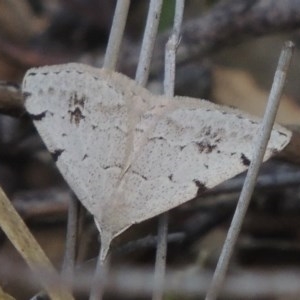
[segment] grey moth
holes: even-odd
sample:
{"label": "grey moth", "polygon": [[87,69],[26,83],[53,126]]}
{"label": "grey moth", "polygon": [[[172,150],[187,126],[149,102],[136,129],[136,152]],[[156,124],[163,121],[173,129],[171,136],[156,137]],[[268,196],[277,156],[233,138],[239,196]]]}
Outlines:
{"label": "grey moth", "polygon": [[[22,87],[25,100],[25,106],[45,144],[53,156],[58,168],[69,185],[82,203],[93,216],[101,234],[102,250],[101,259],[105,258],[112,239],[133,224],[155,216],[189,200],[207,189],[211,188],[245,170],[249,165],[253,151],[253,142],[259,131],[260,120],[236,109],[219,106],[205,100],[182,97],[169,98],[154,95],[124,75],[104,69],[99,69],[80,64],[71,63],[63,65],[49,66],[31,69],[26,73]],[[264,157],[265,161],[275,152],[282,150],[290,142],[291,132],[279,125],[275,125]]]}

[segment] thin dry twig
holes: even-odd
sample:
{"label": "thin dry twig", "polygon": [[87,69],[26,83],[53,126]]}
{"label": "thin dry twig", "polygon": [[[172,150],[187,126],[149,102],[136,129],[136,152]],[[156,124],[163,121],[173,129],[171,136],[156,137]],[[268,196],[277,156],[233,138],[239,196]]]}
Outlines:
{"label": "thin dry twig", "polygon": [[[162,5],[162,1],[160,0],[159,1],[151,0],[150,3],[146,25],[144,33],[140,55],[135,78],[138,84],[145,86],[147,82],[149,74],[150,64],[153,51],[158,28]],[[156,259],[155,276],[155,282],[154,290],[153,299],[161,299],[162,292],[162,288],[160,280],[164,278],[165,268],[166,249],[167,245],[166,241],[167,233],[167,217],[162,217],[159,227],[158,247]]]}
{"label": "thin dry twig", "polygon": [[0,299],[5,300],[15,300],[15,298],[8,294],[4,292],[2,288],[0,286]]}
{"label": "thin dry twig", "polygon": [[[226,283],[223,295],[223,299],[256,299],[277,298],[281,296],[286,300],[286,295],[294,296],[298,300],[300,292],[299,283],[300,275],[299,270],[291,269],[285,270],[274,270],[267,272],[246,269],[231,273]],[[192,299],[200,299],[204,296],[211,273],[207,272],[200,268],[196,269],[177,270],[171,269],[167,271],[165,282],[166,293],[173,295],[178,299],[184,299],[190,297],[195,297]],[[123,298],[125,294],[131,297],[145,297],[151,295],[151,274],[150,270],[137,269],[131,268],[124,269],[120,268],[112,271],[108,279],[108,290],[113,291]]]}
{"label": "thin dry twig", "polygon": [[[284,5],[279,0],[233,0],[231,1],[222,1],[211,9],[205,14],[197,18],[188,21],[183,25],[182,30],[183,35],[180,47],[177,56],[177,63],[182,63],[197,57],[204,57],[221,48],[228,45],[236,44],[252,37],[263,36],[277,32],[288,31],[299,29],[300,25],[300,8],[298,0],[285,0]],[[21,45],[16,45],[6,40],[0,38],[0,52],[15,63],[25,66],[56,64],[65,62],[70,60],[70,54],[66,55],[62,53],[58,54],[39,52],[37,50],[26,48]],[[153,55],[153,60],[151,66],[151,72],[157,72],[163,66],[164,58],[164,47],[170,35],[169,32],[158,36],[156,43],[156,50]],[[122,59],[122,68],[132,70],[137,64],[139,55],[140,43],[132,45],[126,53],[126,59]]]}
{"label": "thin dry twig", "polygon": [[[300,25],[300,8],[298,0],[286,0],[283,5],[282,1],[272,0],[232,0],[230,1],[221,1],[201,16],[185,22],[182,27],[182,38],[177,53],[177,64],[186,62],[198,57],[202,58],[229,45],[234,45],[250,38],[264,36],[278,32],[289,31],[299,29]],[[164,47],[170,34],[169,31],[158,36],[151,66],[151,72],[157,73],[161,70],[164,60]],[[130,56],[122,60],[124,69],[130,69],[137,64],[138,45],[133,45]]]}
{"label": "thin dry twig", "polygon": [[168,229],[168,211],[159,216],[158,229],[158,234],[155,264],[153,283],[153,291],[152,300],[159,300],[163,299],[164,289],[164,285],[166,266],[167,249]]}
{"label": "thin dry twig", "polygon": [[[280,169],[277,171],[273,170],[267,174],[260,174],[257,179],[255,187],[256,190],[265,189],[280,189],[284,187],[299,186],[300,182],[300,170],[286,170]],[[245,178],[244,176],[238,176],[227,181],[219,185],[211,190],[207,191],[206,195],[212,195],[228,193],[232,193],[241,191]]]}
{"label": "thin dry twig", "polygon": [[264,117],[262,121],[260,133],[257,138],[257,143],[254,143],[255,149],[247,174],[245,181],[229,231],[226,239],[210,286],[207,293],[206,300],[213,300],[217,298],[222,288],[231,256],[239,234],[254,188],[258,174],[272,130],[280,100],[284,86],[293,51],[294,45],[292,42],[286,42],[280,56],[272,87],[270,93]]}
{"label": "thin dry twig", "polygon": [[78,216],[80,203],[73,194],[71,198],[70,196],[68,211],[67,231],[66,238],[66,246],[62,270],[62,277],[67,281],[72,282],[73,280],[74,271],[76,255],[77,244],[78,230]]}
{"label": "thin dry twig", "polygon": [[174,97],[175,81],[176,57],[177,48],[178,48],[180,40],[180,32],[182,23],[185,1],[183,0],[177,0],[176,3],[174,17],[173,33],[171,35],[166,45],[165,54],[165,69],[164,88],[164,92],[166,96],[170,97]]}
{"label": "thin dry twig", "polygon": [[163,1],[161,0],[151,0],[148,12],[147,20],[143,38],[141,50],[140,54],[135,78],[138,84],[145,86],[148,80],[149,72],[150,68],[150,64],[152,56],[159,23],[162,5]]}
{"label": "thin dry twig", "polygon": [[103,296],[105,288],[106,281],[109,268],[109,264],[110,256],[106,258],[105,262],[101,260],[101,256],[99,252],[97,262],[96,269],[92,282],[92,286],[91,288],[89,300],[101,300]]}
{"label": "thin dry twig", "polygon": [[[63,300],[67,299],[72,300],[73,298],[71,294],[60,283],[59,276],[50,261],[29,230],[10,202],[1,188],[0,189],[0,224],[2,229],[15,247],[33,271],[41,281],[41,283],[49,295],[54,300]],[[49,281],[44,280],[43,276],[39,276],[41,271],[49,273],[49,276],[57,280],[51,284]]]}
{"label": "thin dry twig", "polygon": [[0,81],[0,111],[1,113],[13,116],[19,116],[23,114],[24,112],[23,99],[20,88],[18,85],[3,81]]}
{"label": "thin dry twig", "polygon": [[117,60],[119,56],[121,42],[123,37],[126,22],[130,3],[130,0],[119,0],[116,5],[115,14],[107,46],[103,67],[109,69],[114,70],[116,67]]}
{"label": "thin dry twig", "polygon": [[[162,5],[162,0],[157,1],[151,0],[148,12],[147,20],[143,38],[142,45],[137,68],[135,79],[139,85],[145,86],[148,80],[150,65],[151,60],[158,28]],[[160,236],[158,239],[159,243],[158,250],[156,260],[156,265],[158,264],[158,268],[156,267],[156,278],[158,274],[161,279],[160,273],[164,278],[165,254],[166,254],[167,218],[163,218],[160,227]],[[161,293],[161,286],[160,282],[157,282],[158,288],[153,290],[157,290],[159,295]],[[152,297],[155,297],[154,293]]]}
{"label": "thin dry twig", "polygon": [[[182,21],[185,1],[183,0],[176,0],[176,3],[174,15],[174,19],[173,32],[169,39],[168,43],[166,44],[165,57],[165,67],[164,90],[164,94],[168,97],[173,97],[174,95],[175,78],[176,58],[176,52],[180,37],[179,38]],[[167,247],[168,229],[168,211],[159,217],[158,232],[158,239],[155,263],[154,279],[154,283],[153,300],[159,300],[163,298],[164,288],[164,282],[166,266]]]}
{"label": "thin dry twig", "polygon": [[[154,249],[157,247],[158,241],[158,236],[149,235],[145,237],[140,239],[131,241],[120,247],[112,251],[114,255],[122,255],[122,256],[132,252],[136,252],[137,250],[146,249]],[[180,244],[184,241],[185,237],[185,234],[181,232],[177,232],[173,233],[169,233],[167,236],[167,243],[170,244]]]}
{"label": "thin dry twig", "polygon": [[[292,267],[267,270],[242,268],[237,271],[229,274],[224,286],[223,297],[227,299],[277,299],[281,297],[284,299],[299,299],[300,291],[299,280],[300,282],[300,274],[299,269]],[[152,269],[139,267],[135,268],[131,266],[120,266],[111,270],[107,276],[105,289],[121,299],[128,298],[140,298],[151,297],[153,289],[152,282]],[[193,297],[197,299],[204,296],[212,273],[202,268],[193,267],[189,268],[172,269],[168,269],[165,280],[165,291],[170,295],[174,295],[178,298],[182,298]],[[25,269],[20,269],[16,275],[14,262],[8,262],[10,265],[2,264],[1,266],[0,273],[5,274],[7,280],[15,282],[19,284],[36,287],[37,285],[36,278]],[[89,289],[93,274],[89,272],[81,272],[76,275],[74,282],[75,292],[86,293]]]}
{"label": "thin dry twig", "polygon": [[[124,33],[125,26],[129,10],[130,0],[118,0],[116,7],[112,25],[108,43],[105,55],[103,67],[108,69],[115,70],[117,61],[119,55],[121,43]],[[91,288],[90,295],[90,300],[96,299],[101,300],[104,292],[104,283],[105,275],[109,267],[109,258],[104,262],[102,259],[102,253],[101,244],[96,267],[95,274]]]}

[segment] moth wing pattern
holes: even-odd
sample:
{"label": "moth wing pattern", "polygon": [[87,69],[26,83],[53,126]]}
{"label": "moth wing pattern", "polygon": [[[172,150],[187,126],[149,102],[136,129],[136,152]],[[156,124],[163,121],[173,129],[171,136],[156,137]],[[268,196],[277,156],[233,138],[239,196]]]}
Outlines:
{"label": "moth wing pattern", "polygon": [[[39,133],[54,159],[60,171],[72,189],[83,204],[92,214],[101,218],[103,207],[110,201],[111,195],[119,181],[119,177],[130,153],[131,146],[127,141],[131,139],[130,131],[132,120],[137,118],[131,108],[131,103],[136,101],[137,93],[148,99],[148,91],[144,89],[136,90],[136,85],[131,79],[123,83],[125,76],[116,73],[79,64],[70,64],[45,67],[30,69],[25,76],[22,89],[25,97],[25,107],[32,118]],[[145,109],[146,105],[141,105],[140,110]]]}
{"label": "moth wing pattern", "polygon": [[[94,217],[101,234],[102,248],[102,259],[104,259],[112,239],[130,226],[166,211],[193,198],[197,195],[246,170],[252,158],[255,139],[260,129],[260,120],[236,109],[223,107],[205,100],[182,97],[167,98],[163,96],[155,96],[124,75],[79,64],[62,65],[29,69],[22,83],[26,109],[32,117],[38,131],[52,155],[60,171],[79,199]],[[291,137],[290,131],[275,124],[265,155],[264,160],[287,145]]]}
{"label": "moth wing pattern", "polygon": [[[157,215],[188,201],[198,195],[247,169],[253,155],[255,139],[260,129],[260,120],[238,110],[219,106],[205,100],[182,97],[176,97],[172,99],[164,99],[164,97],[156,97],[151,102],[156,104],[152,107],[152,111],[159,111],[159,107],[164,107],[155,122],[155,126],[149,130],[142,124],[148,122],[150,111],[146,112],[137,125],[138,133],[143,127],[146,141],[134,154],[134,160],[124,176],[115,194],[114,200],[115,204],[107,208],[107,213],[102,220],[99,220],[100,227],[111,232],[115,236],[131,225]],[[264,157],[264,161],[271,157],[271,155],[285,147],[291,138],[291,132],[280,125],[275,125]]]}

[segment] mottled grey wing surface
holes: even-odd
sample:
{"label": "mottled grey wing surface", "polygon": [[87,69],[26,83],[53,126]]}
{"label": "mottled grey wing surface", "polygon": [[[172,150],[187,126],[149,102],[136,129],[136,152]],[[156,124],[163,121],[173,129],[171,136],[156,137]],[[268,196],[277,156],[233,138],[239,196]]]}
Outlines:
{"label": "mottled grey wing surface", "polygon": [[[112,239],[131,225],[157,215],[191,199],[201,192],[211,188],[245,170],[251,161],[255,138],[259,133],[259,125],[260,121],[240,111],[219,106],[204,100],[181,97],[170,99],[150,94],[146,89],[140,87],[132,80],[120,74],[77,64],[62,65],[28,70],[23,83],[23,92],[26,98],[25,105],[46,145],[56,161],[58,167],[68,183],[80,200],[94,216],[101,233],[102,249],[102,259],[104,259]],[[275,126],[272,133],[264,159],[268,158],[275,152],[284,148],[290,140],[291,133],[283,127]]]}
{"label": "mottled grey wing surface", "polygon": [[[122,79],[127,78],[119,74],[78,64],[63,65],[44,67],[28,70],[23,82],[23,92],[26,99],[25,104],[27,111],[31,116],[39,133],[53,157],[59,169],[68,183],[80,200],[92,214],[102,219],[103,207],[109,205],[112,193],[119,181],[119,177],[130,155],[131,128],[137,117],[130,104],[137,101],[136,96],[147,98],[148,92],[144,89],[140,90],[133,81],[128,79],[124,85]],[[142,104],[140,109],[144,109]]]}
{"label": "mottled grey wing surface", "polygon": [[[104,218],[99,221],[102,231],[112,232],[114,236],[132,224],[159,214],[187,201],[209,188],[213,187],[245,170],[249,166],[253,151],[255,139],[260,129],[260,121],[249,115],[238,110],[219,106],[204,100],[181,97],[177,97],[168,101],[162,97],[156,97],[152,100],[155,105],[141,117],[136,130],[147,136],[140,148],[136,146],[134,158],[131,165],[128,169],[114,195],[112,205],[107,208]],[[272,154],[284,148],[290,140],[291,132],[280,126],[275,126],[272,133],[264,159],[268,159]],[[157,114],[151,111],[157,111],[159,107],[163,110],[152,129],[145,125]],[[141,145],[138,135],[134,144]]]}

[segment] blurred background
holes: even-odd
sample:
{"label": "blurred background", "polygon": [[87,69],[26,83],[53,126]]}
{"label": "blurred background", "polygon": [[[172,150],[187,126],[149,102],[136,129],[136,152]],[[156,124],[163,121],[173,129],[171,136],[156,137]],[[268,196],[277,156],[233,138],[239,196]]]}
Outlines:
{"label": "blurred background", "polygon": [[[98,67],[102,66],[116,1],[110,0],[1,0],[0,5],[0,184],[55,266],[60,269],[64,251],[68,202],[72,194],[61,176],[24,110],[20,87],[24,74],[29,67],[77,61]],[[290,126],[297,136],[299,121],[299,93],[300,57],[299,53],[300,1],[244,0],[195,0],[186,2],[181,42],[179,46],[175,94],[208,99],[214,102],[239,108],[259,116],[263,114],[279,56],[284,41],[291,40],[297,45],[277,119],[281,124]],[[290,156],[272,160],[264,165],[244,225],[228,275],[232,284],[221,299],[300,299],[300,290],[289,284],[300,279],[300,214],[299,163],[298,148]],[[204,282],[214,269],[242,186],[244,174],[171,211],[168,250],[168,269],[185,271],[184,279],[195,283],[202,278]],[[148,280],[154,264],[158,220],[154,218],[131,228],[114,241],[111,260],[112,273],[105,299],[149,299],[151,286]],[[17,299],[29,299],[39,292],[39,286],[30,279],[28,267],[1,231],[0,234],[0,287]],[[117,70],[133,78],[137,63],[149,2],[132,0]],[[173,20],[175,0],[165,0],[164,2],[148,87],[153,93],[162,93],[164,48]],[[97,230],[90,215],[84,213],[77,256],[78,272],[93,269],[99,246]],[[187,288],[181,295],[171,289],[165,299],[202,299],[203,293]],[[140,270],[140,284],[136,278],[136,290],[123,288],[132,270],[132,277]],[[86,288],[76,294],[77,299],[86,299]]]}

